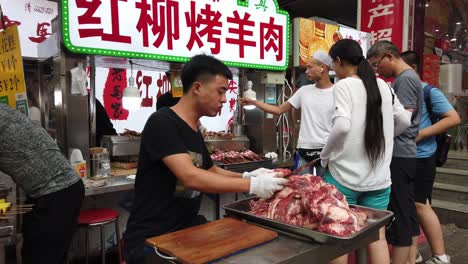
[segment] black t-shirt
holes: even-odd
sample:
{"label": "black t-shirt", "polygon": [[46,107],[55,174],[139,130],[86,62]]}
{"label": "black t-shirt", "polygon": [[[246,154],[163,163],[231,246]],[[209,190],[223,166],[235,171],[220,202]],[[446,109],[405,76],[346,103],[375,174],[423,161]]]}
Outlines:
{"label": "black t-shirt", "polygon": [[187,153],[191,155],[193,164],[200,168],[207,169],[211,168],[213,164],[200,132],[196,132],[174,112],[169,108],[163,108],[150,116],[141,135],[141,145],[135,185],[135,199],[127,225],[126,234],[126,243],[140,243],[147,238],[175,231],[186,227],[198,214],[201,202],[201,196],[199,192],[187,190],[182,190],[183,186],[177,184],[177,178],[162,161],[162,158],[179,153]]}

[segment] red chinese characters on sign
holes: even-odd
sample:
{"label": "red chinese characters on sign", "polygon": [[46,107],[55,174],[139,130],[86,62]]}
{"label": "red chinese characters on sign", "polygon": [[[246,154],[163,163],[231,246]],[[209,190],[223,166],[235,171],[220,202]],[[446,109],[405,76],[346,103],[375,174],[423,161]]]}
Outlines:
{"label": "red chinese characters on sign", "polygon": [[274,18],[270,16],[269,23],[260,23],[260,34],[261,32],[260,41],[260,58],[264,60],[265,53],[272,49],[276,55],[276,60],[281,61],[283,57],[283,26],[274,24]]}
{"label": "red chinese characters on sign", "polygon": [[230,94],[235,93],[233,94],[238,94],[238,88],[237,84],[234,80],[230,80],[229,84],[228,85],[228,89],[227,89]]}
{"label": "red chinese characters on sign", "polygon": [[237,100],[235,98],[231,98],[229,102],[229,106],[230,112],[233,112],[235,109],[237,104]]}
{"label": "red chinese characters on sign", "polygon": [[[200,39],[206,35],[207,35],[207,41],[215,45],[210,49],[213,54],[219,54],[221,45],[221,41],[220,39],[222,23],[220,20],[222,14],[218,11],[216,12],[211,9],[211,5],[207,4],[201,9],[200,14],[197,14],[195,10],[196,5],[194,1],[191,1],[190,13],[186,12],[185,17],[187,25],[191,30],[189,41],[186,46],[191,51],[196,41],[198,47],[200,48],[204,46],[204,42]],[[202,29],[198,30],[202,25],[204,26]]]}
{"label": "red chinese characters on sign", "polygon": [[[111,33],[104,33],[103,28],[88,28],[84,29],[82,28],[78,29],[79,34],[81,38],[92,37],[101,37],[102,40],[116,42],[127,43],[131,43],[131,36],[124,36],[120,34],[119,15],[119,2],[125,2],[128,0],[109,0],[111,9],[110,12],[112,28]],[[78,23],[81,25],[101,25],[101,18],[94,15],[102,3],[101,0],[75,0],[78,8],[87,9],[82,15],[78,16]]]}
{"label": "red chinese characters on sign", "polygon": [[[140,16],[136,27],[138,31],[142,33],[144,47],[149,47],[149,36],[148,32],[150,26],[152,34],[157,37],[153,43],[153,47],[160,47],[164,40],[166,40],[168,49],[173,50],[173,41],[179,39],[179,21],[178,17],[179,9],[179,2],[172,0],[152,0],[152,5],[149,5],[147,0],[141,0],[141,2],[136,2],[135,7],[140,10]],[[149,13],[150,9],[152,12],[150,17]]]}
{"label": "red chinese characters on sign", "polygon": [[3,18],[3,23],[1,23],[0,24],[0,29],[3,29],[3,24],[4,22],[5,26],[5,28],[7,28],[13,25],[17,25],[17,26],[21,25],[21,22],[12,20],[9,19],[8,16],[4,15]]}
{"label": "red chinese characters on sign", "polygon": [[[138,71],[136,77],[136,82],[137,86],[140,91],[140,96],[144,90],[146,96],[142,98],[141,108],[142,107],[152,107],[153,105],[153,97],[149,95],[149,88],[152,83],[153,78],[151,76],[143,75],[142,71]],[[142,89],[142,84],[144,84],[146,89]]]}
{"label": "red chinese characters on sign", "polygon": [[38,43],[42,43],[47,37],[53,34],[47,32],[50,26],[50,23],[45,22],[43,23],[39,23],[37,24],[36,35],[38,36],[29,36],[29,39],[33,42]]}
{"label": "red chinese characters on sign", "polygon": [[123,91],[127,85],[126,70],[120,69],[110,68],[105,84],[104,90],[103,92],[104,106],[108,115],[110,119],[115,120],[127,120],[129,113],[129,111],[123,108],[122,103],[122,99]]}
{"label": "red chinese characters on sign", "polygon": [[226,43],[230,44],[239,45],[239,56],[244,59],[245,53],[244,51],[246,46],[256,47],[256,41],[246,39],[246,37],[250,37],[253,36],[253,30],[246,27],[255,27],[255,21],[248,19],[252,16],[248,12],[244,13],[243,18],[239,15],[238,11],[234,11],[232,17],[227,17],[227,22],[233,25],[229,26],[228,32],[236,35],[236,38],[226,38]]}
{"label": "red chinese characters on sign", "polygon": [[169,80],[166,75],[159,74],[159,78],[156,82],[156,84],[158,88],[157,98],[158,98],[162,95],[170,91],[171,89],[171,85]]}
{"label": "red chinese characters on sign", "polygon": [[403,39],[404,1],[402,0],[361,0],[361,5],[360,30],[370,33],[370,43],[371,45],[380,40],[386,40],[391,41],[397,45],[401,49],[403,45]]}

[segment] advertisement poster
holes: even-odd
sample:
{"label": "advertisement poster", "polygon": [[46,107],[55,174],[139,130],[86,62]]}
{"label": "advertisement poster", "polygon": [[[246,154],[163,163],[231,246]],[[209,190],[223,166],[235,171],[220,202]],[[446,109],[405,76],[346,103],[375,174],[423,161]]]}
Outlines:
{"label": "advertisement poster", "polygon": [[327,53],[332,45],[341,38],[338,25],[331,25],[310,19],[302,18],[296,18],[294,21],[294,27],[295,31],[294,38],[295,45],[294,54],[294,66],[298,66],[305,67],[309,58],[318,50],[322,50]]}
{"label": "advertisement poster", "polygon": [[369,49],[369,34],[358,30],[343,26],[334,24],[329,24],[311,19],[303,18],[296,18],[294,21],[294,45],[293,62],[295,67],[299,66],[301,67],[305,67],[309,58],[318,50],[321,50],[327,53],[333,44],[342,39],[352,39],[357,41],[360,45],[364,53]]}
{"label": "advertisement poster", "polygon": [[27,115],[28,113],[28,108],[25,83],[19,36],[17,26],[13,25],[5,30],[0,32],[0,103],[8,103],[12,108],[17,109]]}

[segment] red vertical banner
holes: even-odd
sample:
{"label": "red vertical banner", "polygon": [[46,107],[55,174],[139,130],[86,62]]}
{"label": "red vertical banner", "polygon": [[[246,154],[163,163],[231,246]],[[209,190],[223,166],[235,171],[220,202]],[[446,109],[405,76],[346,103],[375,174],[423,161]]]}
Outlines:
{"label": "red vertical banner", "polygon": [[110,68],[108,74],[105,85],[103,93],[104,105],[106,111],[108,115],[111,120],[127,120],[129,113],[129,111],[123,108],[122,104],[122,100],[123,90],[127,87],[127,83],[126,70],[124,69]]}
{"label": "red vertical banner", "polygon": [[404,26],[405,14],[405,5],[407,4],[405,0],[359,0],[360,8],[358,7],[359,11],[358,24],[358,29],[362,31],[370,33],[370,43],[371,45],[380,40],[386,40],[391,41],[398,46],[400,50],[405,49],[406,45],[404,36],[405,32]]}

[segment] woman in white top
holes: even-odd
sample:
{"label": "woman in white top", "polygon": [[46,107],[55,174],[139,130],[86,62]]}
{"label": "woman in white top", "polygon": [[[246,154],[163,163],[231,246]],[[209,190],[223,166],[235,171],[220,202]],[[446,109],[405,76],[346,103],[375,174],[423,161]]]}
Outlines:
{"label": "woman in white top", "polygon": [[[329,54],[333,60],[332,66],[340,80],[334,86],[335,111],[332,121],[332,129],[326,145],[321,154],[322,166],[329,165],[329,171],[325,174],[324,179],[338,188],[346,197],[349,203],[385,210],[389,201],[391,180],[390,179],[390,164],[393,148],[393,137],[409,126],[411,113],[406,111],[395,96],[390,88],[383,80],[377,79],[370,65],[363,56],[363,52],[359,44],[355,40],[345,39],[337,42],[330,49]],[[372,263],[390,263],[384,229],[382,227],[379,240],[369,245],[369,256]],[[347,263],[347,256],[345,255],[333,261],[333,263]]]}

